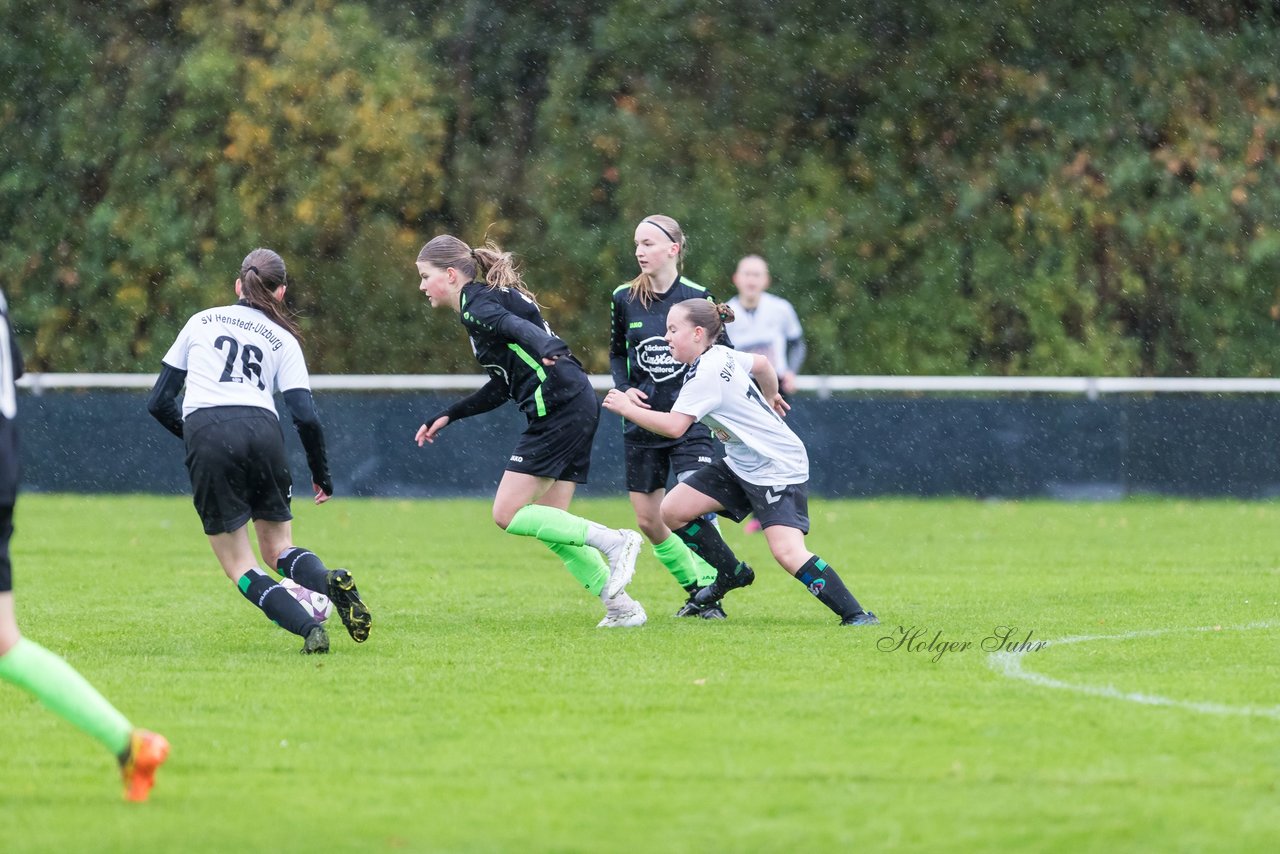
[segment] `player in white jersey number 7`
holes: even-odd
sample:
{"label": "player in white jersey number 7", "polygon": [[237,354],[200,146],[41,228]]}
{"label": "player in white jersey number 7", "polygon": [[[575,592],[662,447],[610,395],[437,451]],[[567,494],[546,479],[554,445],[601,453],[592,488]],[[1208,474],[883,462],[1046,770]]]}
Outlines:
{"label": "player in white jersey number 7", "polygon": [[[313,403],[298,327],[285,308],[286,274],[284,260],[272,250],[259,248],[246,255],[235,283],[237,304],[203,310],[190,318],[165,356],[147,408],[160,423],[184,441],[194,502],[211,546],[224,571],[241,593],[273,622],[304,639],[303,654],[329,652],[326,628],[286,590],[257,565],[247,532],[248,522],[253,520],[263,563],[306,589],[329,596],[353,640],[363,643],[370,633],[371,617],[346,569],[329,570],[312,551],[293,545],[291,527],[292,482],[273,394],[280,390],[304,445],[317,505],[328,501],[333,493],[321,424]],[[180,410],[175,401],[185,382],[186,390]]]}
{"label": "player in white jersey number 7", "polygon": [[666,339],[675,359],[689,365],[682,389],[669,413],[643,409],[616,389],[609,391],[603,406],[648,430],[667,436],[681,436],[696,419],[704,422],[725,445],[726,458],[701,468],[666,494],[661,507],[664,523],[717,570],[716,580],[695,595],[693,603],[709,607],[731,590],[751,584],[755,573],[733,554],[715,527],[704,523],[700,517],[712,511],[738,521],[753,513],[760,522],[775,560],[839,617],[842,625],[872,625],[879,622],[873,614],[863,609],[832,566],[806,548],[804,538],[809,529],[807,501],[808,459],[804,445],[782,420],[789,407],[780,395],[776,373],[766,357],[738,352],[715,343],[725,323],[734,319],[729,306],[692,298],[673,305],[668,314]]}

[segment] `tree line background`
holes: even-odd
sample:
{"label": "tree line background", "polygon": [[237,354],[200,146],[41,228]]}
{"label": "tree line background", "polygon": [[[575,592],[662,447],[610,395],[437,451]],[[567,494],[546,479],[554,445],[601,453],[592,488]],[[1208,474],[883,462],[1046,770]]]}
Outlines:
{"label": "tree line background", "polygon": [[257,245],[278,249],[290,267],[289,303],[300,315],[313,373],[475,372],[469,348],[452,312],[431,311],[417,289],[416,250],[445,230],[477,243],[487,234],[520,256],[548,319],[593,371],[606,371],[609,292],[635,274],[632,229],[648,213],[676,216],[690,238],[686,274],[727,298],[737,257],[761,252],[806,325],[810,373],[1273,376],[1280,364],[1280,1],[1130,0],[789,0],[510,0],[418,2],[235,0],[0,3],[0,279],[32,370],[153,371],[187,316],[228,301],[241,257]]}

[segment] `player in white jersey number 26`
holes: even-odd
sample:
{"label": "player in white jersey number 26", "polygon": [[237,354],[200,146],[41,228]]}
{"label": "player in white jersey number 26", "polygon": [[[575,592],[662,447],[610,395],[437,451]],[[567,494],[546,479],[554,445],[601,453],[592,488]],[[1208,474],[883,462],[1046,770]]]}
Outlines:
{"label": "player in white jersey number 26", "polygon": [[[328,653],[329,641],[325,627],[261,567],[271,568],[310,591],[328,595],[354,641],[366,641],[372,621],[347,569],[328,569],[316,554],[293,543],[291,523],[292,481],[273,395],[281,391],[304,446],[317,505],[328,501],[333,493],[321,423],[313,402],[298,327],[283,305],[287,284],[284,260],[272,250],[259,247],[244,258],[235,282],[236,304],[207,309],[191,316],[166,354],[148,405],[149,412],[166,428],[184,441],[194,504],[212,548],[226,575],[243,595],[277,625],[304,639],[303,653]],[[247,531],[252,520],[263,564],[254,557]],[[175,401],[185,385],[181,409]]]}

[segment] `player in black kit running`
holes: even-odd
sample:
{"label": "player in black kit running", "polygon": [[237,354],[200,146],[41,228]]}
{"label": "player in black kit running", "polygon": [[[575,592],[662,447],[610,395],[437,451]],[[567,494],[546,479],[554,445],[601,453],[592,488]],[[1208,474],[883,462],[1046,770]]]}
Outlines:
{"label": "player in black kit running", "polygon": [[588,377],[564,341],[553,335],[510,255],[491,243],[475,249],[452,235],[438,235],[421,249],[417,261],[421,289],[434,307],[448,306],[458,312],[476,357],[491,379],[480,390],[427,419],[414,436],[419,446],[433,442],[446,424],[491,410],[509,400],[516,402],[529,424],[510,455],[491,509],[495,523],[509,533],[537,538],[550,548],[584,587],[601,598],[607,613],[597,626],[608,628],[636,627],[647,621],[643,608],[623,589],[632,577],[642,540],[636,531],[611,529],[567,512],[577,484],[586,482],[601,407]]}

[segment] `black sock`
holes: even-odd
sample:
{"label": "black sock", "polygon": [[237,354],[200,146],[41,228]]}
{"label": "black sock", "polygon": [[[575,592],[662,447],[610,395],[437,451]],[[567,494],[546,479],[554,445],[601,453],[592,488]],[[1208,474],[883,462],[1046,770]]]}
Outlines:
{"label": "black sock", "polygon": [[689,548],[717,570],[717,574],[720,579],[732,578],[737,574],[738,568],[742,565],[725,542],[717,529],[700,518],[674,531]]}
{"label": "black sock", "polygon": [[276,624],[294,634],[304,637],[314,627],[319,625],[290,593],[259,569],[254,568],[247,571],[238,581],[237,586],[242,594]]}
{"label": "black sock", "polygon": [[327,595],[328,589],[327,568],[316,554],[302,547],[292,546],[280,554],[277,563],[277,571],[283,576],[291,579],[300,585],[310,590]]}
{"label": "black sock", "polygon": [[842,618],[850,617],[862,611],[862,607],[846,586],[836,571],[814,554],[797,572],[795,577],[825,605]]}

